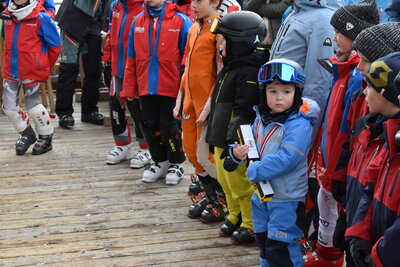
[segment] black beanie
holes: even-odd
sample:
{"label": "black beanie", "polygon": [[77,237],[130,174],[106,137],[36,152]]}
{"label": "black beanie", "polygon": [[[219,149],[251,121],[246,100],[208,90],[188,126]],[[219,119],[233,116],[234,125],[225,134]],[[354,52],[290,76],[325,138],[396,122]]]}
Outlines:
{"label": "black beanie", "polygon": [[353,42],[353,48],[358,51],[362,53],[371,63],[378,59],[393,52],[400,51],[400,22],[387,22],[389,23],[380,24],[373,26],[362,31]]}
{"label": "black beanie", "polygon": [[400,104],[398,98],[400,92],[395,83],[396,76],[397,76],[400,70],[400,52],[392,53],[373,62],[365,77],[365,78],[369,85],[389,101],[395,105],[400,107]]}
{"label": "black beanie", "polygon": [[365,29],[377,24],[379,24],[380,19],[380,15],[376,4],[374,0],[364,1],[366,2],[355,3],[343,6],[336,10],[332,17],[330,21],[331,25],[338,31],[350,39],[354,41],[359,33]]}

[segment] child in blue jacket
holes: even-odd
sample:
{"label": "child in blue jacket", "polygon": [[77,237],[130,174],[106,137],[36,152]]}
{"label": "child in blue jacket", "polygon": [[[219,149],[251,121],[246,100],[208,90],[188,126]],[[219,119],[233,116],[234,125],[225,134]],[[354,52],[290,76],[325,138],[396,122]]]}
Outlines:
{"label": "child in blue jacket", "polygon": [[[261,104],[255,107],[256,117],[252,127],[257,149],[261,160],[250,163],[247,172],[250,182],[269,181],[275,193],[271,201],[264,202],[259,199],[256,193],[253,194],[251,201],[253,223],[256,241],[260,249],[260,266],[302,266],[302,255],[297,240],[302,237],[305,208],[305,198],[307,191],[307,154],[311,144],[313,126],[318,119],[320,110],[318,104],[312,100],[301,98],[305,81],[305,77],[300,66],[297,62],[286,59],[276,59],[270,61],[261,67],[258,77],[261,90]],[[238,160],[246,160],[249,149],[247,145],[239,146],[235,144],[233,150],[233,156]]]}

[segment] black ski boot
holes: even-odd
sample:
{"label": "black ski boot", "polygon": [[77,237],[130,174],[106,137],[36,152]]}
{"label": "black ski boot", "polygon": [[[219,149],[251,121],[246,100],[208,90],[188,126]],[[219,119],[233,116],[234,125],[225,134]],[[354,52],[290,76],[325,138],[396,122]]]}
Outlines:
{"label": "black ski boot", "polygon": [[36,135],[31,125],[27,125],[29,126],[22,132],[17,141],[15,145],[16,149],[16,154],[19,155],[23,155],[28,150],[31,145],[35,143],[37,139],[36,136]]}
{"label": "black ski boot", "polygon": [[193,202],[189,208],[188,215],[189,218],[200,218],[202,212],[206,207],[209,202],[203,191],[200,180],[199,179],[198,180],[196,175],[191,175],[191,178],[190,176],[192,182],[189,186],[188,195],[189,197],[192,201]]}
{"label": "black ski boot", "polygon": [[221,237],[231,237],[234,231],[239,228],[239,227],[242,222],[241,217],[239,214],[239,219],[237,223],[235,224],[231,223],[227,218],[224,223],[221,225],[219,235]]}
{"label": "black ski boot", "polygon": [[234,231],[232,235],[231,240],[234,245],[241,245],[253,243],[255,242],[255,238],[254,233],[252,230],[242,227],[239,227],[238,229]]}
{"label": "black ski boot", "polygon": [[47,152],[51,150],[52,148],[52,135],[39,135],[39,139],[38,140],[35,144],[33,148],[32,153],[34,155],[39,155]]}
{"label": "black ski boot", "polygon": [[203,185],[204,191],[210,203],[203,211],[201,215],[200,221],[206,224],[218,222],[223,221],[228,213],[227,205],[226,204],[225,195],[219,183],[218,183],[216,179],[213,183]]}
{"label": "black ski boot", "polygon": [[193,202],[189,208],[188,215],[189,218],[196,219],[201,217],[202,215],[202,213],[209,203],[209,202],[206,196],[201,192],[200,192],[198,196],[192,199]]}
{"label": "black ski boot", "polygon": [[201,186],[201,184],[199,180],[200,179],[197,179],[196,175],[192,174],[190,177],[192,183],[189,186],[188,194],[190,199],[192,195],[193,196],[197,196],[200,192],[204,191],[203,190]]}

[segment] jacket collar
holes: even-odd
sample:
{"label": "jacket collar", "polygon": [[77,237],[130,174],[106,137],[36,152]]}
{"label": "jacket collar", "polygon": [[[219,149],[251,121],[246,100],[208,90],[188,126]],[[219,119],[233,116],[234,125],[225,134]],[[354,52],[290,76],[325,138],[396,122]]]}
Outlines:
{"label": "jacket collar", "polygon": [[201,18],[203,19],[196,18],[196,20],[199,24],[200,25],[207,28],[210,28],[212,24],[215,17],[219,17],[218,13],[217,12],[213,14],[215,15],[205,18]]}
{"label": "jacket collar", "polygon": [[397,114],[394,119],[389,119],[384,123],[384,127],[386,134],[386,138],[388,146],[389,153],[389,157],[391,158],[396,154],[400,152],[400,147],[396,144],[395,140],[395,136],[398,130],[399,130],[400,120],[400,114]]}

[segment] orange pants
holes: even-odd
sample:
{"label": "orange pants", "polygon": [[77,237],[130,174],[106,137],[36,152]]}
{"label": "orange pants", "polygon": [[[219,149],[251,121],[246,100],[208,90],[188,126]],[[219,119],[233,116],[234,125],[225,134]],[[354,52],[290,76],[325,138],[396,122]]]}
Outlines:
{"label": "orange pants", "polygon": [[206,101],[203,101],[204,105],[201,105],[201,101],[199,101],[197,109],[195,107],[189,96],[185,95],[182,118],[182,138],[183,148],[188,159],[192,164],[195,168],[195,172],[199,174],[205,171],[212,177],[216,178],[216,168],[214,162],[214,156],[209,150],[209,144],[205,140],[206,135],[207,131],[207,126],[202,127],[197,125],[196,121],[202,110]]}

